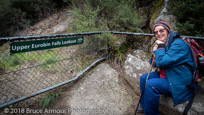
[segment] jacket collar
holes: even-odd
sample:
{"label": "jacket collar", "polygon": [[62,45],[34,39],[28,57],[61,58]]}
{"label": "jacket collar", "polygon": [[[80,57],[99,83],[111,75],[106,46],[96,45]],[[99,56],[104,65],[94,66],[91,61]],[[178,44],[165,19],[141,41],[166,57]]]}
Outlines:
{"label": "jacket collar", "polygon": [[180,34],[177,32],[170,32],[168,37],[167,40],[167,48],[169,48],[171,44],[176,38],[180,38]]}

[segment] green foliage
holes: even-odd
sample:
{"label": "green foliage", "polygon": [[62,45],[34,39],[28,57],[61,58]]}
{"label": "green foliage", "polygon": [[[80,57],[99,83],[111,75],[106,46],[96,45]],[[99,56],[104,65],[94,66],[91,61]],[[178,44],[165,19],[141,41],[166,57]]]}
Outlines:
{"label": "green foliage", "polygon": [[155,19],[156,19],[160,12],[162,8],[163,3],[164,5],[164,0],[160,0],[156,1],[153,5],[155,5],[153,7],[153,11],[150,21],[150,25],[152,25],[153,24]]}
{"label": "green foliage", "polygon": [[96,30],[94,31],[101,30],[118,30],[125,31],[123,30],[130,31],[137,31],[139,25],[141,21],[137,15],[135,8],[136,7],[131,5],[135,2],[134,1],[128,0],[119,0],[121,1],[115,0],[107,0],[99,1],[91,0],[87,0],[83,2],[83,4],[79,7],[75,2],[72,4],[75,4],[74,9],[72,12],[73,15],[74,13],[75,18],[71,21],[73,25],[75,32],[76,30],[78,31],[82,30],[82,32],[92,30]]}
{"label": "green foliage", "polygon": [[147,6],[158,1],[159,0],[133,0],[136,2],[134,4],[138,7],[142,7]]}
{"label": "green foliage", "polygon": [[176,16],[177,16],[178,21],[177,23],[178,31],[182,34],[196,36],[204,36],[204,32],[203,34],[204,28],[204,11],[203,13],[204,5],[204,1],[198,0],[174,0],[170,1],[170,8],[172,13]]}
{"label": "green foliage", "polygon": [[20,59],[19,55],[13,54],[15,55],[9,55],[11,54],[7,51],[3,51],[5,52],[1,53],[0,58],[0,70],[4,70],[11,69],[11,70],[17,68],[18,68],[18,67],[22,62],[21,57]]}
{"label": "green foliage", "polygon": [[8,10],[11,2],[9,1],[11,0],[1,0],[0,3],[0,12],[1,12],[0,16],[4,15],[3,14],[3,10],[4,11]]}
{"label": "green foliage", "polygon": [[50,57],[45,59],[41,62],[42,66],[41,67],[45,70],[50,71],[55,70],[59,71],[59,69],[58,68],[54,68],[59,64],[55,62],[57,62],[57,61],[56,57]]}
{"label": "green foliage", "polygon": [[177,22],[176,25],[179,29],[179,32],[184,33],[187,35],[192,35],[192,30],[194,30],[195,25],[190,22],[191,21],[187,21],[184,23]]}
{"label": "green foliage", "polygon": [[97,19],[97,15],[99,10],[97,8],[96,10],[92,9],[92,8],[89,3],[88,3],[84,5],[84,10],[81,12],[75,5],[74,10],[70,11],[75,17],[71,20],[71,21],[73,25],[72,31],[75,32],[82,32],[95,31],[97,30],[96,23]]}
{"label": "green foliage", "polygon": [[45,97],[41,99],[40,102],[40,103],[44,109],[45,108],[49,106],[49,105],[61,96],[61,90],[57,91],[48,93],[44,96]]}
{"label": "green foliage", "polygon": [[[99,7],[93,6],[95,7],[92,7],[90,2],[89,1],[85,1],[83,5],[83,8],[79,8],[75,5],[73,6],[73,10],[69,11],[70,12],[74,15],[74,18],[71,19],[72,28],[71,29],[72,32],[84,32],[97,31],[106,30],[106,28],[107,28],[105,19],[99,17]],[[95,35],[93,36],[89,36],[86,40],[84,44],[83,50],[95,49],[100,50],[98,49],[103,49],[104,45],[108,44],[107,43],[107,37],[106,39],[105,35]],[[79,67],[82,68],[84,67]],[[105,44],[102,44],[103,43]]]}
{"label": "green foliage", "polygon": [[115,15],[113,20],[116,22],[115,27],[116,28],[120,29],[122,31],[137,31],[140,21],[135,11],[134,13],[131,8],[128,4],[123,3],[124,4],[120,4],[117,8],[121,10],[118,10],[118,14],[116,16]]}
{"label": "green foliage", "polygon": [[111,46],[110,44],[110,57],[115,63],[122,64],[124,61],[125,60],[125,56],[127,52],[130,45],[128,41],[123,42],[120,46],[121,47],[118,47],[114,45],[111,45],[115,43],[114,42],[116,41],[112,40],[110,42]]}
{"label": "green foliage", "polygon": [[[115,30],[120,31],[130,31],[137,32],[140,24],[141,20],[137,14],[136,8],[135,8],[134,4],[136,4],[135,1],[129,0],[105,0],[101,1],[97,0],[89,0],[83,1],[79,0],[78,2],[74,1],[73,2],[74,6],[72,11],[70,11],[74,16],[75,17],[71,20],[72,26],[71,31],[74,32],[79,32],[100,31]],[[106,45],[108,41],[110,42],[111,52],[112,57],[113,57],[120,61],[123,60],[124,54],[127,50],[128,46],[126,43],[124,44],[119,48],[114,47],[112,42],[117,42],[110,40],[114,37],[110,34],[106,34],[102,35],[98,35],[94,36],[88,38],[88,47],[92,49],[97,47],[99,49],[103,49],[104,45]],[[80,5],[78,4],[81,3]]]}
{"label": "green foliage", "polygon": [[49,71],[55,70],[56,68],[55,67],[59,64],[55,62],[57,62],[57,56],[53,50],[47,50],[41,54],[40,57],[37,58],[41,59],[39,61],[42,66],[41,67],[46,70]]}
{"label": "green foliage", "polygon": [[[41,64],[43,69],[48,70],[48,71],[51,70],[55,69],[55,66],[59,64],[54,62],[57,62],[57,56],[53,50],[46,50],[42,52],[41,53],[40,55],[36,52],[23,53],[19,53],[10,55],[9,51],[7,49],[6,51],[2,51],[2,53],[0,55],[0,70],[12,70],[17,69],[20,65],[26,61],[34,61]],[[7,45],[9,44],[4,44]]]}

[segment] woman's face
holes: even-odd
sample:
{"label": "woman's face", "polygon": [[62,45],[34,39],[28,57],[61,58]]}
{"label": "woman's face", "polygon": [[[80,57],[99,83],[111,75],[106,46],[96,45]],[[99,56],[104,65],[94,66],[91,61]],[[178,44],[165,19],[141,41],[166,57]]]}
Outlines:
{"label": "woman's face", "polygon": [[157,39],[158,40],[163,41],[161,42],[165,42],[168,36],[168,31],[162,26],[159,25],[155,27],[154,32],[153,32],[155,36]]}

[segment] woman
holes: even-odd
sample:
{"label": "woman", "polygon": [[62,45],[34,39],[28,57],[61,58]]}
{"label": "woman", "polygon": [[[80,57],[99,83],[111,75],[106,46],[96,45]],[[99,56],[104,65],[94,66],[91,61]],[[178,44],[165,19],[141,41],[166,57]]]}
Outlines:
{"label": "woman", "polygon": [[[177,33],[171,32],[169,25],[164,22],[160,21],[153,24],[152,31],[157,40],[155,41],[155,45],[153,48],[154,55],[150,58],[150,63],[155,63],[155,67],[157,68],[157,72],[151,72],[148,79],[146,83],[145,83],[147,75],[148,74],[143,74],[140,79],[140,91],[141,93],[145,84],[145,89],[140,102],[140,105],[137,112],[139,113],[143,112],[147,115],[159,115],[159,109],[160,94],[166,95],[167,96],[171,96],[173,100],[175,106],[178,104],[183,103],[189,100],[192,94],[190,89],[186,86],[192,84],[192,80],[193,76],[191,71],[190,70],[186,65],[192,66],[194,70],[196,68],[192,59],[191,52],[189,46],[181,39],[175,39],[180,37],[181,36]],[[155,62],[151,62],[154,58]]]}

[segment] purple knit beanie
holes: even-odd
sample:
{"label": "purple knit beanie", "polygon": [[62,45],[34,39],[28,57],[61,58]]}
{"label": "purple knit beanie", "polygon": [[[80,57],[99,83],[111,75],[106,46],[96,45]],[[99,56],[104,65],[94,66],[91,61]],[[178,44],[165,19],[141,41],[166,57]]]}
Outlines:
{"label": "purple knit beanie", "polygon": [[154,32],[155,27],[159,25],[163,26],[164,28],[168,30],[169,33],[171,30],[170,26],[164,22],[163,21],[159,21],[159,22],[154,23],[152,27],[152,32]]}

